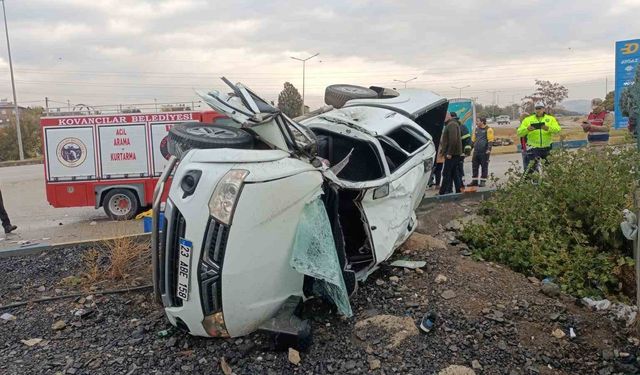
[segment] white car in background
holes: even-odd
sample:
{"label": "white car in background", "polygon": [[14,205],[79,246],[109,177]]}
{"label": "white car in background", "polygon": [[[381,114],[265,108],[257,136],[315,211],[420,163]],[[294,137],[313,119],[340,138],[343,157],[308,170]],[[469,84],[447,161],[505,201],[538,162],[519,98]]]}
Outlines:
{"label": "white car in background", "polygon": [[[212,337],[240,337],[261,328],[276,331],[284,329],[274,318],[283,308],[293,310],[303,297],[320,296],[336,304],[343,314],[350,315],[349,296],[357,289],[357,283],[371,273],[407,239],[416,227],[415,211],[422,199],[431,174],[437,145],[447,109],[447,100],[429,91],[416,89],[394,90],[335,84],[327,88],[325,101],[333,106],[308,115],[298,123],[292,120],[241,84],[232,84],[224,78],[231,90],[230,95],[217,90],[201,95],[206,104],[233,120],[224,125],[194,123],[175,126],[170,133],[171,151],[180,161],[177,165],[174,157],[158,184],[154,205],[154,285],[170,323],[194,335]],[[164,183],[173,171],[173,180],[166,203],[164,231],[159,235],[157,213]]]}

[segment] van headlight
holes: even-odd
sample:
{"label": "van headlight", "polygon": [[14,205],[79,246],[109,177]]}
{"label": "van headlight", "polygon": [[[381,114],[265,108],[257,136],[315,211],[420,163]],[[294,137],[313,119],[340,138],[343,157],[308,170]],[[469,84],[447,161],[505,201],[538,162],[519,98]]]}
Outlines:
{"label": "van headlight", "polygon": [[223,224],[230,225],[237,200],[239,196],[245,179],[248,175],[250,171],[238,169],[234,169],[226,173],[218,183],[208,203],[210,213],[213,217]]}

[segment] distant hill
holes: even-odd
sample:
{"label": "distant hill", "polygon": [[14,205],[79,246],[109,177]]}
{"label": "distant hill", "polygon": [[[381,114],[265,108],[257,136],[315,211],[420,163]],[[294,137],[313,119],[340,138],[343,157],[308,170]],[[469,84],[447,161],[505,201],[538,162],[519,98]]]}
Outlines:
{"label": "distant hill", "polygon": [[590,104],[590,100],[568,100],[561,103],[561,106],[565,108],[567,111],[574,112],[581,114],[587,114],[591,111]]}

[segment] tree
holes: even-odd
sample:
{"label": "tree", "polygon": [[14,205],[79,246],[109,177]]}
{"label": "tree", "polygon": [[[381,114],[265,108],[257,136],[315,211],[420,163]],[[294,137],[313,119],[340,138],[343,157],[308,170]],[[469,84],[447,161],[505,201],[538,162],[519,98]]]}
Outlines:
{"label": "tree", "polygon": [[622,90],[619,102],[621,110],[623,115],[628,117],[632,116],[636,116],[640,111],[640,69],[637,69],[635,79],[633,83]]}
{"label": "tree", "polygon": [[603,104],[605,108],[605,110],[610,111],[614,111],[614,104],[615,92],[613,91],[611,91],[607,93],[603,102]]}
{"label": "tree", "polygon": [[[25,158],[36,158],[41,156],[42,152],[42,132],[40,128],[40,118],[43,112],[43,108],[38,107],[34,108],[20,109],[21,129]],[[17,160],[19,157],[15,119],[12,115],[10,125],[0,129],[0,161]]]}
{"label": "tree", "polygon": [[278,104],[277,106],[283,113],[292,118],[302,115],[302,98],[300,94],[296,88],[289,82],[284,82],[284,88],[281,92],[278,97]]}
{"label": "tree", "polygon": [[534,93],[523,98],[522,110],[529,113],[533,112],[534,103],[538,101],[543,101],[548,110],[553,110],[561,102],[568,97],[568,89],[560,84],[558,83],[553,83],[549,81],[535,80],[536,88]]}

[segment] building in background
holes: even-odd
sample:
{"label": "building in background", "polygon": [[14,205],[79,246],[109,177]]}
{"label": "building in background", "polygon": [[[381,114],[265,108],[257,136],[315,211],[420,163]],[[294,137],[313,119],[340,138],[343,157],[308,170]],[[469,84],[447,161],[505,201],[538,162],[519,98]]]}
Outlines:
{"label": "building in background", "polygon": [[[14,119],[14,114],[15,108],[13,103],[8,101],[8,99],[0,99],[0,127],[5,127],[11,124],[12,117]],[[19,105],[18,110],[21,111],[27,109],[24,107],[20,107]]]}

